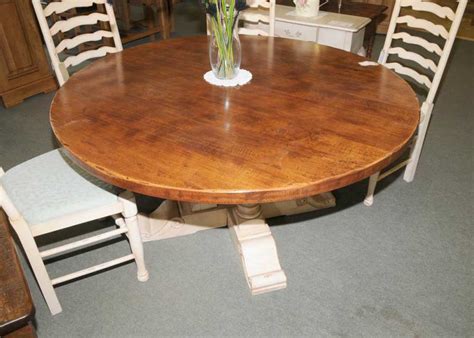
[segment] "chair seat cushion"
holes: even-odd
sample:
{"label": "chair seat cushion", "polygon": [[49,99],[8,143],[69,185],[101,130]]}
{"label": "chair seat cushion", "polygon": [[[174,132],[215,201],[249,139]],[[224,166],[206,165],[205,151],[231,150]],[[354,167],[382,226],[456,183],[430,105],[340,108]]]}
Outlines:
{"label": "chair seat cushion", "polygon": [[40,224],[56,218],[74,213],[112,204],[117,202],[116,188],[103,182],[89,174],[70,160],[61,149],[56,149],[25,162],[7,171],[4,176],[0,177],[0,183],[17,209],[30,225]]}

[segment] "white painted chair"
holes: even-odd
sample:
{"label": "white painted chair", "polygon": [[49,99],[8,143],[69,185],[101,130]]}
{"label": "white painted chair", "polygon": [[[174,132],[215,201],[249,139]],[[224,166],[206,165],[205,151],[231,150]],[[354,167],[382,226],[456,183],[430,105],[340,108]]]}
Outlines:
{"label": "white painted chair", "polygon": [[[137,209],[133,193],[125,192],[118,196],[113,193],[114,188],[93,177],[73,163],[60,149],[51,151],[16,166],[5,173],[0,169],[0,205],[5,211],[22,245],[47,304],[53,315],[63,311],[54,289],[55,285],[135,259],[137,266],[137,276],[139,281],[148,281],[148,274],[144,260],[143,248],[137,221]],[[43,262],[46,258],[81,247],[109,239],[122,234],[127,234],[132,253],[92,267],[51,279]],[[114,215],[118,228],[107,232],[50,249],[39,251],[35,237],[101,218]]]}
{"label": "white painted chair", "polygon": [[275,18],[275,8],[276,0],[250,0],[246,2],[249,7],[241,12],[239,19],[241,26],[239,29],[239,34],[251,35],[274,36]]}
{"label": "white painted chair", "polygon": [[[383,173],[379,172],[370,177],[367,195],[364,201],[365,206],[373,205],[374,193],[377,182],[396,171],[406,166],[404,177],[405,182],[413,181],[431,116],[437,91],[467,4],[467,0],[458,0],[457,8],[455,12],[451,9],[432,2],[417,0],[397,0],[394,7],[386,39],[378,61],[379,63],[425,88],[427,95],[420,109],[420,122],[417,134],[408,160],[400,163]],[[403,31],[395,31],[401,26],[407,26],[415,31],[422,31],[428,36],[442,40],[441,43],[431,42],[423,36],[419,36]],[[449,27],[448,29],[441,25],[423,18],[416,18],[411,14],[420,12],[444,20]],[[417,51],[409,50],[394,45],[395,42],[408,47],[414,46],[430,55],[429,59]],[[423,74],[412,67],[413,64],[424,69]],[[403,9],[410,10],[410,15],[400,14]],[[398,62],[390,61],[394,56],[398,58]],[[406,65],[404,61],[409,61]]]}
{"label": "white painted chair", "polygon": [[[60,86],[64,84],[69,77],[68,68],[75,66],[89,59],[104,56],[108,53],[113,53],[121,51],[123,49],[117,25],[112,7],[107,0],[64,0],[56,2],[51,2],[43,8],[41,0],[32,0],[34,8],[54,70]],[[110,30],[99,29],[94,32],[90,33],[76,35],[72,38],[61,40],[56,47],[53,37],[60,33],[64,33],[82,26],[94,25],[99,22],[104,23],[108,23]],[[61,61],[60,54],[67,50],[75,48],[84,43],[99,41],[103,38],[112,38],[115,46],[102,46],[97,49],[93,49],[82,52],[76,55],[67,56]],[[105,6],[105,13],[93,12],[86,15],[79,15],[71,17],[67,19],[60,19],[50,26],[47,21],[54,16],[58,17],[59,14],[79,8],[91,7],[95,5],[101,5]]]}

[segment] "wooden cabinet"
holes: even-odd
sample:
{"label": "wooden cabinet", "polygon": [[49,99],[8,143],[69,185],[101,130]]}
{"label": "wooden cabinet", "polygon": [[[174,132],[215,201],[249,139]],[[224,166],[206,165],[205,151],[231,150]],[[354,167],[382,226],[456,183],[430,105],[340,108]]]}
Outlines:
{"label": "wooden cabinet", "polygon": [[384,12],[384,16],[381,21],[377,24],[376,32],[379,33],[385,34],[387,32],[390,21],[391,16],[395,1],[396,0],[351,0],[351,2],[357,2],[373,4],[379,5],[383,5],[388,7],[386,11]]}
{"label": "wooden cabinet", "polygon": [[48,92],[57,88],[56,81],[51,72],[37,25],[30,0],[0,0],[0,96],[5,106],[9,107],[22,102],[27,97],[43,92]]}

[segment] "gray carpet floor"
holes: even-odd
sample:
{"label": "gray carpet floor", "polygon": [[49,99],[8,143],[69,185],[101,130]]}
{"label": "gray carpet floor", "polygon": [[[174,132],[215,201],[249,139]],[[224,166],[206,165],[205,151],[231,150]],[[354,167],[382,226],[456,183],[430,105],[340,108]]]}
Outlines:
{"label": "gray carpet floor", "polygon": [[[36,307],[36,324],[39,337],[207,336],[271,336],[392,337],[474,337],[473,228],[473,134],[474,42],[457,41],[436,103],[433,117],[415,181],[408,185],[398,173],[379,184],[374,205],[369,208],[362,204],[367,182],[363,181],[335,192],[338,202],[337,208],[293,217],[280,217],[270,221],[279,252],[280,262],[288,277],[288,288],[259,296],[251,296],[243,276],[239,258],[226,228],[207,231],[190,236],[145,244],[145,253],[151,278],[146,284],[136,281],[134,264],[128,264],[57,287],[56,290],[64,311],[53,318],[49,312],[27,264],[23,262]],[[11,109],[0,108],[0,164],[6,169],[56,147],[48,121],[49,104],[54,94],[36,96]],[[53,277],[128,253],[128,243],[122,240],[107,246],[98,245],[87,251],[48,261],[48,269]],[[196,8],[189,1],[178,8],[177,36],[202,31],[202,22],[196,14]],[[54,238],[66,242],[88,230],[103,231],[111,226],[110,222],[93,222],[76,231],[64,231],[39,239],[46,248]],[[159,204],[158,200],[140,197],[140,208],[148,210]],[[384,39],[377,36],[376,55]]]}

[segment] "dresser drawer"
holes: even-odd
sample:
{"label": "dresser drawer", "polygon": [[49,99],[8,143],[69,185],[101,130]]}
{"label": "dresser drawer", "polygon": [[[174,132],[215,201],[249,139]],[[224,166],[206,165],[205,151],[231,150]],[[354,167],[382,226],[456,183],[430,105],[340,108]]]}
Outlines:
{"label": "dresser drawer", "polygon": [[294,24],[280,21],[275,21],[275,36],[280,37],[300,40],[307,41],[315,41],[317,34],[317,28],[315,27],[307,26],[298,24]]}

